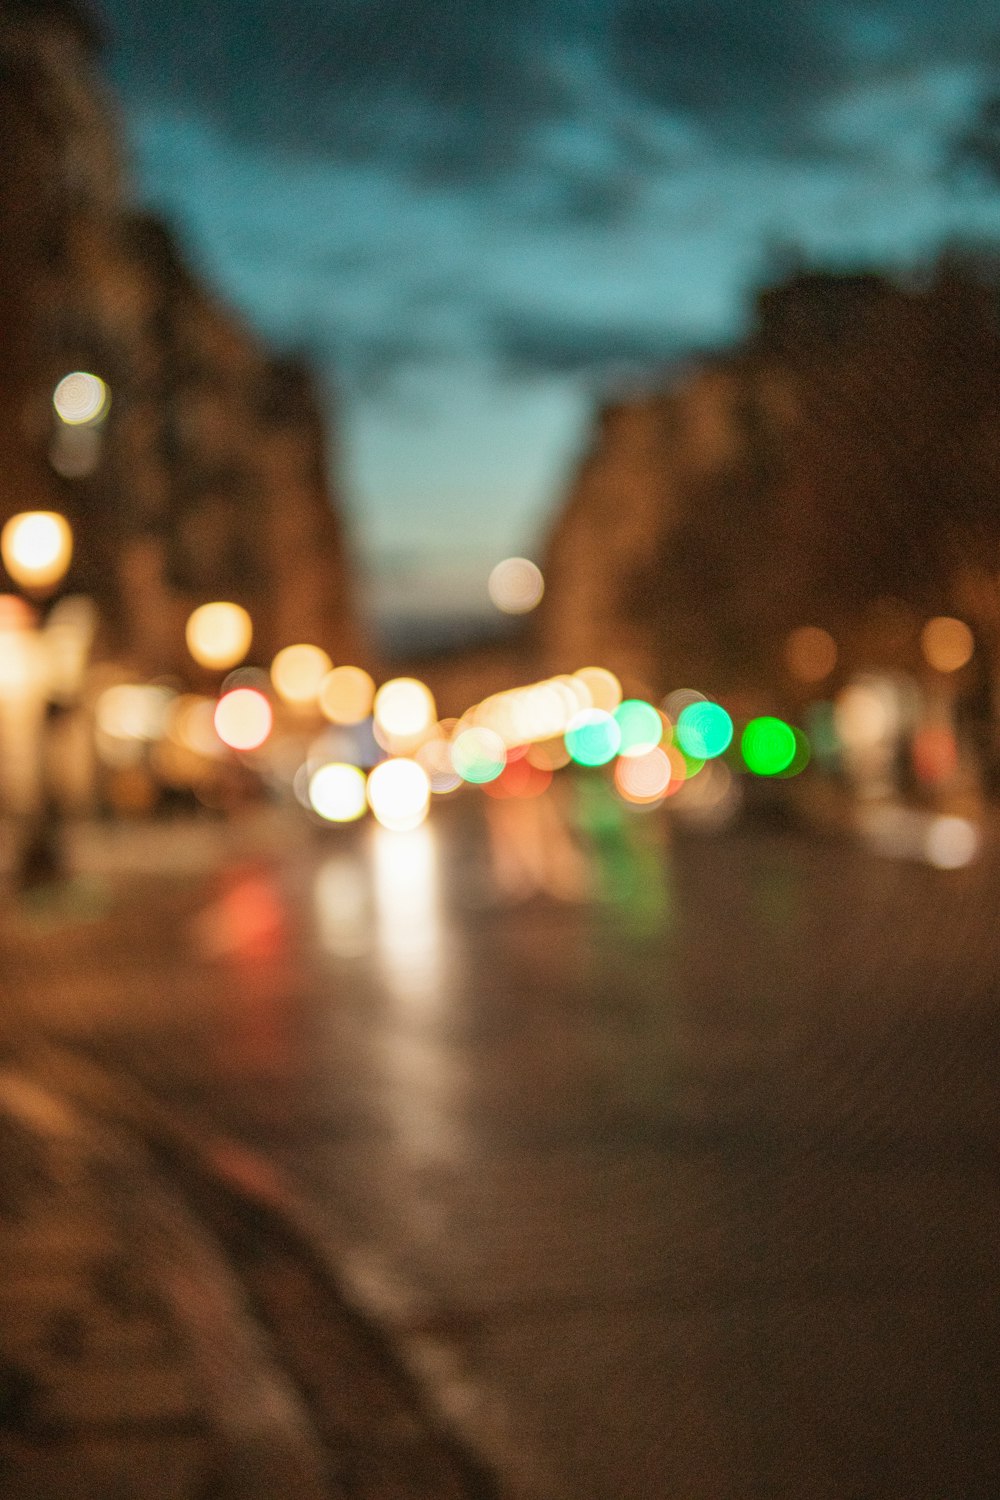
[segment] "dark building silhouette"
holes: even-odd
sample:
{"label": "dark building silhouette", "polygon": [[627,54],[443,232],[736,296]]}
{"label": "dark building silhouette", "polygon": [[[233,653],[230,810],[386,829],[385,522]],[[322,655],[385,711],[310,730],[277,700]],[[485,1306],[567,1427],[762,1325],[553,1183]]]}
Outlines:
{"label": "dark building silhouette", "polygon": [[550,536],[539,633],[549,670],[571,670],[593,659],[656,691],[686,684],[729,695],[751,708],[779,705],[795,695],[782,656],[787,633],[799,624],[820,624],[839,642],[841,674],[867,666],[916,667],[920,626],[929,615],[951,612],[965,617],[978,635],[977,670],[993,673],[1000,636],[1000,394],[996,379],[1000,349],[1000,275],[990,262],[951,256],[921,283],[896,282],[884,276],[799,273],[759,294],[755,331],[735,350],[699,361],[664,389],[615,402],[603,411]]}
{"label": "dark building silhouette", "polygon": [[[254,658],[266,662],[277,649],[296,640],[314,640],[340,661],[365,655],[355,579],[328,447],[325,402],[306,363],[274,356],[199,278],[166,226],[131,209],[125,193],[117,121],[99,80],[99,37],[83,10],[65,0],[0,0],[0,85],[4,99],[5,148],[0,157],[0,337],[6,354],[0,368],[0,393],[6,414],[0,520],[27,507],[60,509],[73,523],[77,547],[67,587],[90,594],[99,606],[103,650],[128,658],[140,672],[186,671],[183,625],[190,608],[214,598],[231,598],[249,608],[255,623]],[[112,392],[108,416],[94,429],[67,429],[54,414],[51,395],[60,377],[76,368],[94,371]]]}

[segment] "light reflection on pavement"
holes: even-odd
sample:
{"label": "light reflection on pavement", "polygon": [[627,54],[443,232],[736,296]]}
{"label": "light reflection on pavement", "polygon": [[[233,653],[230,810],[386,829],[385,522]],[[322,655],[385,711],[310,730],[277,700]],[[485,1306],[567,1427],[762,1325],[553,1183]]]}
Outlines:
{"label": "light reflection on pavement", "polygon": [[[512,904],[492,878],[474,813],[456,806],[415,834],[275,841],[251,870],[241,855],[210,873],[120,881],[112,916],[69,932],[63,952],[33,952],[25,989],[47,1019],[282,1162],[320,1210],[333,1250],[478,1441],[544,1500],[793,1495],[797,1497],[992,1495],[1000,1469],[1000,1323],[992,1287],[1000,1221],[996,1152],[1000,1096],[994,1061],[1000,1028],[994,930],[1000,884],[995,853],[962,871],[883,862],[848,844],[739,830],[721,839],[664,838],[642,818],[612,824],[601,806],[578,829],[594,880],[592,901],[541,895]],[[205,940],[231,908],[240,880],[249,880],[258,948]]]}

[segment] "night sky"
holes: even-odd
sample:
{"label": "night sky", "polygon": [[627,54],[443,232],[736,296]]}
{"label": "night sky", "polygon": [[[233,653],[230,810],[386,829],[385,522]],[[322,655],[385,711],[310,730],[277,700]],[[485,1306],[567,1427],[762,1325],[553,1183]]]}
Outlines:
{"label": "night sky", "polygon": [[536,552],[601,394],[669,368],[695,350],[722,346],[746,328],[749,294],[795,251],[824,266],[921,266],[951,239],[1000,240],[1000,192],[969,171],[951,170],[952,144],[1000,76],[1000,16],[994,0],[760,0],[213,0],[100,0],[110,39],[106,63],[124,111],[138,199],[167,213],[199,268],[275,347],[309,350],[327,377],[354,532],[372,573],[370,600],[379,612],[489,610],[484,582],[491,563],[510,552]]}

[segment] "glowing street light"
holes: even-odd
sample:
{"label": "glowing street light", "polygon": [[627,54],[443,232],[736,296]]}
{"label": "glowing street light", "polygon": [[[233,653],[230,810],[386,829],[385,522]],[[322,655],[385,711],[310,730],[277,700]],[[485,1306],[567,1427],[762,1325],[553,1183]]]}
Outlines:
{"label": "glowing street light", "polygon": [[334,665],[326,652],[318,646],[307,643],[299,643],[282,648],[271,663],[270,676],[275,690],[281,699],[294,708],[310,709],[315,707],[324,681],[331,672]]}
{"label": "glowing street light", "polygon": [[48,511],[21,512],[9,519],[0,533],[0,555],[9,575],[19,586],[29,591],[44,591],[53,588],[65,575],[72,557],[73,539],[69,524],[61,514]]}
{"label": "glowing street light", "polygon": [[496,607],[504,613],[513,614],[528,613],[538,605],[544,592],[544,580],[541,571],[535,563],[524,557],[510,557],[496,564],[490,573],[487,586],[490,598]]}
{"label": "glowing street light", "polygon": [[110,390],[100,377],[85,371],[74,371],[60,379],[53,394],[53,405],[60,420],[68,426],[82,426],[98,422],[105,416],[110,403]]}
{"label": "glowing street light", "polygon": [[185,637],[189,652],[199,665],[211,669],[222,670],[235,666],[244,659],[250,647],[253,632],[251,617],[243,607],[227,601],[216,601],[197,607],[189,617],[185,629]]}

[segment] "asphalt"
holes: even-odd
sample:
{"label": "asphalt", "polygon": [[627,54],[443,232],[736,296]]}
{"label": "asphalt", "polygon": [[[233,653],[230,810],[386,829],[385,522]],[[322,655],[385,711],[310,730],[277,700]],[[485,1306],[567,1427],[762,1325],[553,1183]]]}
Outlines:
{"label": "asphalt", "polygon": [[[457,912],[428,951],[423,928],[371,935],[378,962],[267,942],[281,916],[309,911],[316,877],[345,873],[343,850],[291,853],[287,826],[84,830],[72,850],[82,873],[54,902],[35,892],[0,929],[0,1496],[489,1496],[502,1490],[465,1443],[488,1455],[516,1500],[619,1500],[661,1495],[983,1500],[1000,1493],[996,1383],[1000,1334],[991,1288],[996,1241],[995,912],[1000,879],[997,839],[968,870],[932,870],[907,847],[889,861],[763,835],[674,848],[657,910],[599,907],[580,920],[547,904],[480,910],[465,862],[450,863]],[[410,886],[382,890],[371,877],[372,911],[390,895],[424,921]],[[238,855],[269,847],[284,885]],[[254,920],[234,951],[233,892]],[[422,1368],[420,1350],[444,1352],[444,1380]],[[444,961],[460,939],[463,964]]]}
{"label": "asphalt", "polygon": [[271,1167],[231,1141],[204,1139],[132,1084],[82,1057],[26,1034],[8,1002],[4,1030],[8,1050],[0,1066],[0,1494],[28,1500],[337,1500],[341,1497],[484,1500],[499,1493],[491,1477],[448,1431],[381,1331],[351,1303],[306,1216]]}

